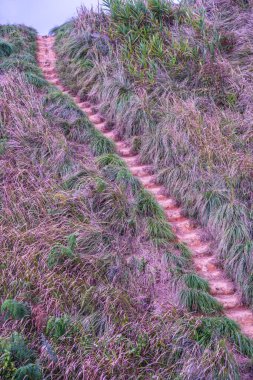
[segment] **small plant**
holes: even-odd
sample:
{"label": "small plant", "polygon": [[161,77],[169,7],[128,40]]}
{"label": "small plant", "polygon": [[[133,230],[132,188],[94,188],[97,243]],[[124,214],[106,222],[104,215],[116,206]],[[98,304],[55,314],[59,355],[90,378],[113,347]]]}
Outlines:
{"label": "small plant", "polygon": [[29,307],[25,304],[21,302],[19,302],[14,299],[6,299],[3,303],[1,307],[1,313],[4,313],[7,319],[8,318],[12,318],[16,320],[19,320],[24,318],[28,316],[30,316],[30,311]]}
{"label": "small plant", "polygon": [[0,58],[7,57],[11,55],[13,51],[13,46],[9,43],[6,41],[2,39],[0,39]]}
{"label": "small plant", "polygon": [[48,320],[46,328],[46,334],[51,337],[55,339],[59,339],[61,337],[67,332],[70,327],[71,322],[69,317],[66,315],[62,316],[64,317],[52,317]]}
{"label": "small plant", "polygon": [[13,378],[13,376],[16,370],[15,364],[12,358],[10,351],[5,348],[5,350],[2,346],[1,341],[0,339],[0,378],[3,379],[8,380],[12,380]]}
{"label": "small plant", "polygon": [[67,247],[59,243],[54,246],[51,250],[48,256],[47,263],[49,268],[51,269],[58,265],[63,264],[65,260],[69,259],[72,260],[76,257],[75,252],[74,253],[77,243],[76,238],[77,240],[76,234],[72,234],[67,237],[68,243]]}
{"label": "small plant", "polygon": [[144,273],[148,263],[148,259],[147,261],[143,256],[140,261],[137,262],[138,268],[138,270],[142,273]]}
{"label": "small plant", "polygon": [[7,138],[0,138],[0,155],[4,154],[6,150],[7,140],[8,142]]}
{"label": "small plant", "polygon": [[9,350],[13,359],[15,360],[16,366],[24,365],[34,361],[35,360],[35,356],[34,351],[28,348],[26,343],[22,335],[17,333],[18,332],[14,332],[10,338],[9,341]]}
{"label": "small plant", "polygon": [[42,371],[39,365],[30,363],[17,369],[13,378],[13,380],[42,380],[43,376]]}

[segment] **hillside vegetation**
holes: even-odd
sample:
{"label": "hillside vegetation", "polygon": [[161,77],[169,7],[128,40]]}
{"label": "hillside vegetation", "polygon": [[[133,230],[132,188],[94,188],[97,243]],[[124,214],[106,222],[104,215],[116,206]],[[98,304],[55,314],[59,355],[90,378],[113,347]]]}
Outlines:
{"label": "hillside vegetation", "polygon": [[[222,314],[222,306],[209,294],[209,284],[195,273],[189,249],[175,238],[163,210],[130,172],[122,159],[117,155],[114,143],[97,130],[70,97],[63,94],[45,80],[36,62],[36,30],[23,26],[2,25],[0,29],[0,264],[0,380],[15,380],[165,379],[240,380],[250,371],[253,354],[253,341],[242,334],[238,326]],[[84,99],[88,96],[101,105],[104,115],[141,155],[143,162],[155,164],[159,179],[184,207],[188,214],[197,218],[217,239],[217,251],[222,262],[243,292],[245,302],[250,304],[252,299],[251,216],[251,134],[243,104],[246,74],[232,62],[233,38],[216,23],[212,11],[188,6],[173,6],[169,3],[153,0],[147,2],[115,0],[104,4],[104,12],[96,13],[81,9],[76,18],[55,30],[59,72],[65,84]],[[249,12],[248,8],[238,3],[238,12]]]}
{"label": "hillside vegetation", "polygon": [[216,242],[217,256],[228,274],[234,280],[246,303],[252,306],[252,271],[253,267],[252,232],[252,163],[252,73],[251,69],[252,45],[250,38],[252,18],[252,8],[249,1],[195,2],[191,5],[184,4],[176,5],[163,0],[135,1],[112,0],[104,2],[103,11],[97,13],[81,9],[77,17],[52,32],[56,34],[56,47],[59,59],[58,67],[64,83],[84,98],[88,95],[93,101],[99,103],[102,112],[114,125],[120,136],[128,139],[139,152],[143,163],[153,163],[160,182],[184,207],[186,213],[196,219],[209,230]]}

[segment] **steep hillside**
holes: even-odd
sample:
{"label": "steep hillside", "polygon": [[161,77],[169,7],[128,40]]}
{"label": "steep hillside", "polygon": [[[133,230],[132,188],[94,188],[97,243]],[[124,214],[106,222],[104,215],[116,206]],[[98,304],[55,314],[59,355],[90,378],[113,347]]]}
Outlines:
{"label": "steep hillside", "polygon": [[[36,33],[28,28],[16,26],[2,26],[0,30],[2,38],[1,47],[0,121],[1,129],[0,177],[1,195],[1,235],[0,296],[1,306],[0,329],[0,376],[4,379],[113,379],[176,379],[236,379],[251,370],[246,368],[242,357],[252,357],[252,341],[241,334],[238,326],[220,314],[221,306],[208,292],[208,283],[195,274],[190,254],[185,245],[177,241],[162,209],[152,196],[128,170],[124,162],[115,152],[116,146],[95,128],[71,97],[65,95],[43,79],[42,74],[35,62]],[[48,58],[41,53],[40,60],[46,62]]]}
{"label": "steep hillside", "polygon": [[252,189],[251,72],[249,62],[251,41],[245,37],[251,21],[251,9],[249,1],[196,2],[192,5],[173,5],[162,0],[134,1],[111,0],[104,3],[104,12],[96,13],[81,9],[75,19],[52,31],[55,37],[38,37],[33,29],[22,26],[0,25],[0,249],[0,379],[25,380],[155,379],[224,380],[251,379],[253,375],[252,270]]}
{"label": "steep hillside", "polygon": [[[126,1],[114,0],[104,3],[104,12],[97,13],[80,10],[78,17],[52,32],[56,34],[56,50],[58,54],[58,69],[64,83],[82,98],[88,97],[100,106],[100,111],[114,126],[120,137],[124,137],[139,154],[143,163],[153,164],[157,179],[182,206],[185,213],[206,228],[215,243],[212,249],[222,266],[235,283],[246,304],[252,305],[252,270],[253,266],[252,243],[252,147],[251,74],[249,59],[252,47],[246,31],[250,29],[251,11],[250,4],[232,1],[214,2],[206,10],[200,2],[193,5],[175,5],[159,0],[149,0],[146,5],[140,1]],[[238,17],[232,16],[233,9]],[[243,26],[243,19],[248,22]]]}

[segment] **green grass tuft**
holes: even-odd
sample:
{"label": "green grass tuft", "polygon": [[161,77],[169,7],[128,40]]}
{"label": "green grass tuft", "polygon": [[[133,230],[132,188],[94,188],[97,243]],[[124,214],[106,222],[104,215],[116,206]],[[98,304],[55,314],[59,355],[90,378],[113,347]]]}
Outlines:
{"label": "green grass tuft", "polygon": [[158,245],[164,245],[168,244],[168,242],[175,240],[175,236],[171,229],[171,228],[167,221],[165,220],[153,218],[149,217],[151,218],[148,218],[147,229],[148,227],[148,233],[152,240]]}
{"label": "green grass tuft", "polygon": [[108,153],[110,154],[105,154],[98,157],[96,161],[99,167],[99,168],[103,168],[107,166],[126,167],[126,164],[123,159],[121,159],[118,155],[113,153]]}
{"label": "green grass tuft", "polygon": [[228,339],[234,343],[241,354],[245,355],[253,359],[253,340],[247,337],[241,333],[240,328],[237,323],[230,319],[221,315],[220,317],[206,317],[201,319],[201,324],[197,327],[195,336],[193,337],[201,344],[207,346],[215,337],[219,338],[223,337]]}
{"label": "green grass tuft", "polygon": [[222,305],[217,301],[209,294],[202,290],[195,289],[191,289],[187,288],[188,289],[182,289],[180,293],[180,300],[182,304],[183,305],[190,311],[200,312],[204,314],[211,314],[222,311]]}
{"label": "green grass tuft", "polygon": [[143,189],[139,192],[137,200],[137,209],[138,211],[141,215],[154,217],[158,219],[164,219],[165,215],[163,210],[156,201],[154,197],[147,191],[147,190]]}
{"label": "green grass tuft", "polygon": [[183,276],[183,281],[184,279],[185,284],[188,288],[202,290],[202,291],[209,292],[209,286],[208,281],[205,280],[194,273],[188,273]]}

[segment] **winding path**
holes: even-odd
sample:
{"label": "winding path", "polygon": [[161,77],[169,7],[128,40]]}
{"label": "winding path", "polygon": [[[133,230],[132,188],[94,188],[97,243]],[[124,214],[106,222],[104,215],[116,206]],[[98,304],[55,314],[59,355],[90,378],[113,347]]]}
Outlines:
{"label": "winding path", "polygon": [[61,91],[70,95],[76,103],[87,115],[89,119],[95,126],[99,130],[108,138],[114,141],[117,149],[117,153],[124,159],[133,175],[137,177],[146,189],[151,192],[159,204],[163,207],[174,232],[179,241],[186,243],[192,253],[192,258],[196,271],[202,278],[207,279],[210,285],[210,292],[214,298],[218,300],[223,306],[225,315],[237,322],[240,326],[242,331],[249,337],[253,338],[253,314],[250,308],[242,305],[240,294],[236,292],[235,286],[231,280],[226,277],[225,273],[218,265],[217,260],[211,248],[211,241],[203,241],[204,229],[198,227],[194,227],[191,220],[183,216],[181,207],[178,207],[174,199],[165,195],[165,187],[156,183],[156,177],[151,174],[151,166],[139,164],[138,156],[132,153],[130,148],[126,142],[119,140],[115,131],[108,131],[106,127],[106,123],[90,102],[82,102],[78,96],[72,96],[69,91],[62,86],[55,69],[56,56],[53,50],[54,37],[39,37],[38,39],[38,52],[37,57],[40,66],[46,79],[57,87]]}

